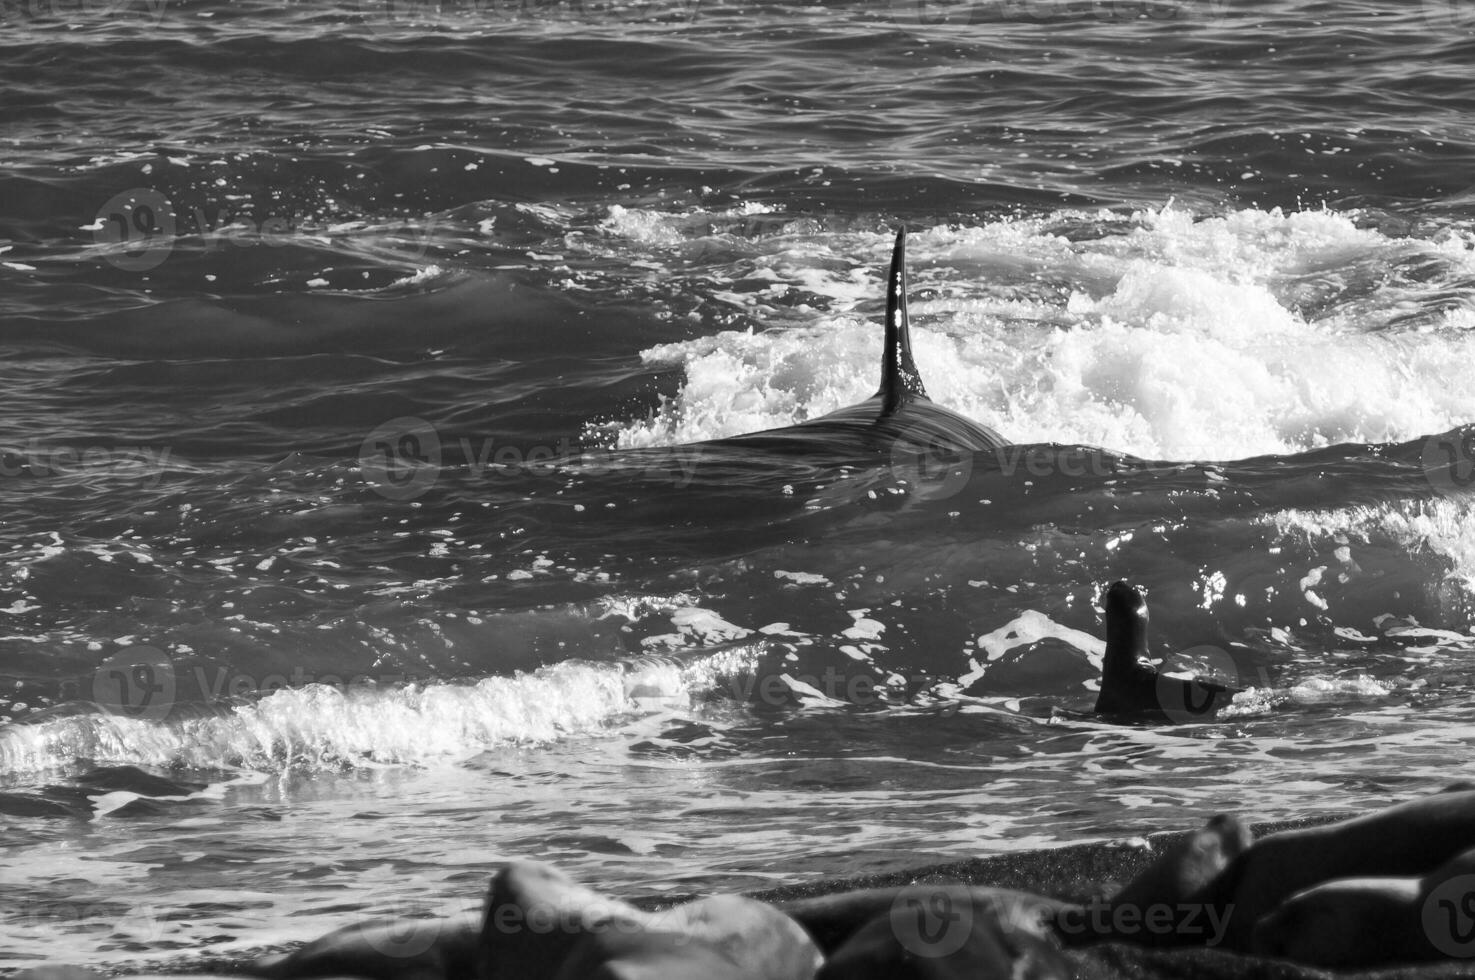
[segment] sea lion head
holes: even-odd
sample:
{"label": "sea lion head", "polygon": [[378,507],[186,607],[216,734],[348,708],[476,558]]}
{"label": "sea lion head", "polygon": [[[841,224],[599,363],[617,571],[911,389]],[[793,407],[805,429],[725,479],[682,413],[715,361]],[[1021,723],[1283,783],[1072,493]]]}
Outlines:
{"label": "sea lion head", "polygon": [[1122,579],[1109,586],[1104,600],[1107,640],[1106,658],[1110,662],[1133,662],[1147,657],[1147,634],[1149,616],[1147,604],[1141,590]]}

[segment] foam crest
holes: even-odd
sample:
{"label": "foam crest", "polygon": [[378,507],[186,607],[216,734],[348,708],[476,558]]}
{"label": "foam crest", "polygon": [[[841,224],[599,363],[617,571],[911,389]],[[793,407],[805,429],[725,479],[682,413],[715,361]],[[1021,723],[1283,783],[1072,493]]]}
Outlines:
{"label": "foam crest", "polygon": [[1126,236],[1122,254],[1141,254],[1158,264],[1209,271],[1235,282],[1263,282],[1284,275],[1331,268],[1385,247],[1391,241],[1376,230],[1358,228],[1350,214],[1324,210],[1285,213],[1278,209],[1267,211],[1244,209],[1205,219],[1171,205],[1156,211],[1143,211],[1132,216],[1136,225]]}
{"label": "foam crest", "polygon": [[989,665],[999,661],[1016,648],[1029,646],[1043,640],[1054,639],[1078,650],[1089,667],[1093,676],[1101,672],[1106,642],[1090,634],[1065,626],[1036,610],[1026,610],[1014,619],[989,633],[977,637],[976,645],[985,656],[970,658],[970,669],[959,678],[958,685],[964,689],[987,674]]}
{"label": "foam crest", "polygon": [[683,697],[713,677],[733,656],[719,662],[696,661],[686,667],[669,660],[648,659],[630,665],[565,662],[513,677],[487,678],[473,684],[436,683],[398,688],[338,687],[317,684],[277,691],[259,700],[207,716],[151,721],[114,714],[82,714],[11,726],[0,732],[0,770],[16,774],[63,767],[84,759],[90,763],[274,771],[291,768],[332,769],[456,760],[502,744],[540,743],[603,731],[637,708],[636,699]]}
{"label": "foam crest", "polygon": [[[1296,453],[1333,444],[1407,441],[1475,419],[1475,389],[1464,382],[1475,352],[1467,284],[1475,272],[1469,241],[1448,230],[1435,239],[1394,239],[1334,212],[1241,211],[1205,220],[1170,208],[1131,216],[1097,215],[1112,233],[1074,242],[1055,232],[1067,216],[996,222],[960,231],[941,226],[912,236],[910,249],[915,356],[932,398],[1021,442],[1083,443],[1157,459],[1228,459]],[[651,418],[630,422],[617,436],[621,447],[674,444],[793,424],[871,396],[879,379],[880,325],[854,312],[860,295],[879,303],[886,235],[856,235],[844,248],[869,269],[863,284],[819,249],[811,268],[791,242],[776,270],[784,281],[832,299],[815,326],[757,333],[732,331],[646,350],[647,362],[678,365],[686,371],[685,387]],[[1404,275],[1405,265],[1438,270],[1434,274]]]}
{"label": "foam crest", "polygon": [[1456,498],[1435,498],[1325,510],[1289,509],[1266,517],[1282,537],[1302,536],[1325,543],[1342,544],[1349,542],[1365,544],[1380,539],[1394,543],[1403,551],[1413,554],[1428,550],[1448,560],[1451,566],[1447,578],[1459,583],[1468,591],[1475,592],[1475,521],[1471,521],[1471,505],[1468,500]]}
{"label": "foam crest", "polygon": [[642,209],[632,209],[612,204],[598,228],[604,233],[645,244],[664,245],[678,244],[684,240],[683,231],[689,229],[708,230],[714,224],[730,219],[776,214],[772,206],[756,202],[745,202],[728,209],[710,211],[700,210],[682,214]]}
{"label": "foam crest", "polygon": [[1026,610],[1013,620],[990,633],[977,637],[977,646],[985,652],[987,661],[996,661],[1015,648],[1037,642],[1043,639],[1058,639],[1080,650],[1095,669],[1100,670],[1106,642],[1094,636],[1059,624],[1043,613],[1033,610]]}
{"label": "foam crest", "polygon": [[874,395],[881,347],[881,336],[869,325],[850,317],[818,332],[807,330],[759,334],[731,331],[689,342],[659,345],[641,353],[646,363],[680,363],[685,367],[686,381],[681,394],[653,417],[626,425],[618,435],[619,448],[674,444],[718,438],[801,422]]}
{"label": "foam crest", "polygon": [[602,232],[649,244],[672,244],[680,240],[680,235],[670,215],[655,211],[627,208],[620,205],[612,205],[606,217],[599,226]]}

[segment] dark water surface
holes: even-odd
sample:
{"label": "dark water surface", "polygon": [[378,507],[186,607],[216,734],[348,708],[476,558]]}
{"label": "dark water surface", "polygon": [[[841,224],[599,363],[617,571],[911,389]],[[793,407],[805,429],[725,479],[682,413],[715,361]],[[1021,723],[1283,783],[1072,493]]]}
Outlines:
{"label": "dark water surface", "polygon": [[[1475,7],[1460,0],[1345,2],[512,3],[0,0],[0,579],[1,969],[48,960],[130,966],[302,940],[372,913],[464,909],[500,860],[539,856],[627,894],[733,888],[1176,826],[1223,807],[1270,818],[1378,804],[1471,775],[1475,689],[1475,253]],[[667,447],[799,422],[874,392],[890,228],[909,223],[916,356],[933,398],[1015,442],[1003,455],[894,454],[847,467]],[[1099,589],[1121,576],[1148,588],[1158,646],[1251,687],[1218,722],[1115,729],[1084,720],[1100,659]]]}

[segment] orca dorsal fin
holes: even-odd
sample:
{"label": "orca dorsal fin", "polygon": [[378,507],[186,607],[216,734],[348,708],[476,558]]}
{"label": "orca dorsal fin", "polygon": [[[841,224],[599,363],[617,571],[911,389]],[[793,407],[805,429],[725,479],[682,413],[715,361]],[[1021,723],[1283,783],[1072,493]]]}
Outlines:
{"label": "orca dorsal fin", "polygon": [[914,363],[910,345],[905,256],[906,226],[899,227],[894,247],[887,287],[887,299],[881,386],[877,394],[883,401],[882,415],[889,415],[899,410],[906,402],[918,397],[927,397],[920,375]]}

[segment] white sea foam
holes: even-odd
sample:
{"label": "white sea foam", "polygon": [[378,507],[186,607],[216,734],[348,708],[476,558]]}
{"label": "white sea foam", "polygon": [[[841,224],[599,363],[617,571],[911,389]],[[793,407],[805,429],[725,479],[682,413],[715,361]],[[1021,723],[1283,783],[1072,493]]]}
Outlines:
{"label": "white sea foam", "polygon": [[1047,639],[1057,639],[1077,649],[1096,673],[1101,672],[1106,642],[1090,634],[1059,624],[1043,613],[1035,610],[1026,610],[1014,619],[991,632],[977,637],[977,646],[985,655],[982,663],[976,658],[970,658],[970,668],[958,681],[959,687],[966,687],[986,673],[987,664],[999,660],[1013,649]]}
{"label": "white sea foam", "polygon": [[[1397,441],[1444,431],[1475,417],[1475,388],[1465,382],[1475,351],[1471,311],[1456,308],[1405,329],[1385,318],[1435,301],[1453,280],[1475,274],[1470,243],[1450,233],[1437,240],[1399,239],[1356,226],[1352,216],[1333,212],[1242,211],[1205,220],[1170,208],[1136,215],[1126,231],[1075,243],[1052,233],[1046,220],[1002,221],[962,230],[940,227],[912,235],[909,249],[916,360],[934,399],[1021,442],[1085,443],[1159,459],[1230,459],[1297,452],[1337,443]],[[651,418],[629,422],[617,435],[620,446],[672,444],[791,424],[863,399],[875,391],[880,349],[879,326],[856,309],[859,300],[880,301],[888,236],[862,234],[835,241],[834,254],[848,250],[851,262],[837,263],[831,249],[800,249],[786,238],[781,255],[758,260],[785,281],[831,299],[831,310],[810,325],[762,332],[731,331],[645,350],[646,361],[681,366],[687,378],[679,394]],[[652,211],[611,215],[615,228],[651,243],[679,235],[677,222]],[[1445,271],[1428,282],[1402,282],[1395,270],[1411,260],[1427,260]],[[766,313],[758,293],[742,293],[756,318]],[[1033,279],[1052,289],[1019,287]]]}
{"label": "white sea foam", "polygon": [[1475,523],[1471,519],[1471,503],[1463,498],[1436,498],[1424,500],[1403,500],[1370,506],[1362,505],[1332,510],[1286,510],[1264,518],[1284,538],[1300,536],[1315,542],[1342,545],[1344,561],[1353,560],[1363,546],[1380,540],[1393,544],[1410,553],[1431,552],[1448,560],[1451,565],[1448,577],[1475,592]]}
{"label": "white sea foam", "polygon": [[0,732],[0,771],[15,773],[44,771],[84,760],[92,763],[276,771],[288,769],[340,769],[459,760],[500,745],[550,742],[567,737],[600,733],[653,701],[685,698],[715,686],[722,675],[747,668],[753,651],[735,650],[699,657],[682,665],[671,659],[647,659],[629,665],[568,661],[511,677],[489,677],[473,684],[436,683],[389,688],[312,685],[278,691],[256,701],[204,716],[157,721],[104,713],[72,715],[27,725],[13,725]]}

